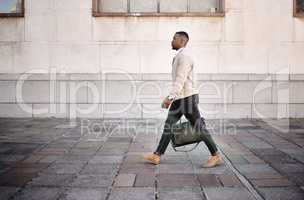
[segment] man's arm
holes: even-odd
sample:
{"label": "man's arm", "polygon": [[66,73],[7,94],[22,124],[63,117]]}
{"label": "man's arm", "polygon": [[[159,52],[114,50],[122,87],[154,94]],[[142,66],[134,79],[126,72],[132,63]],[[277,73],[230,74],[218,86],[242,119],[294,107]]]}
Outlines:
{"label": "man's arm", "polygon": [[169,99],[173,99],[176,98],[182,89],[189,73],[192,67],[192,61],[190,57],[186,55],[180,55],[180,56],[177,61],[176,73],[176,77],[173,80],[173,84],[170,92],[168,97]]}

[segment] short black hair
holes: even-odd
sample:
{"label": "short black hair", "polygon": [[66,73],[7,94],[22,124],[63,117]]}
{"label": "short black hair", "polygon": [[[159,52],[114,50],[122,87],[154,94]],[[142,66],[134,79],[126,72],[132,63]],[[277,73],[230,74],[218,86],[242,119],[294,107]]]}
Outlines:
{"label": "short black hair", "polygon": [[183,31],[179,31],[174,34],[177,34],[183,36],[187,38],[187,40],[189,40],[189,36],[187,32]]}

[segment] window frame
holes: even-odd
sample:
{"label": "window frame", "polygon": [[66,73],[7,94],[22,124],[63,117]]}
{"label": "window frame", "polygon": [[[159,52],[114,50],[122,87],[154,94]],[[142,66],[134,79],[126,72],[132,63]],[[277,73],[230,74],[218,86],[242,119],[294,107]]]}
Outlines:
{"label": "window frame", "polygon": [[[92,10],[92,16],[95,17],[224,17],[225,15],[225,0],[219,0],[220,11],[214,12],[186,12],[188,13],[182,12],[159,12],[159,1],[158,4],[158,12],[107,12],[102,12],[98,10],[99,6],[100,0],[92,0],[93,9]],[[128,8],[129,6],[129,0],[128,2]]]}
{"label": "window frame", "polygon": [[21,4],[21,12],[15,13],[1,13],[0,11],[0,18],[7,17],[24,17],[25,11],[25,0],[20,0],[22,1]]}
{"label": "window frame", "polygon": [[295,17],[304,18],[304,12],[302,13],[298,13],[297,10],[297,1],[295,0],[293,0],[293,16]]}

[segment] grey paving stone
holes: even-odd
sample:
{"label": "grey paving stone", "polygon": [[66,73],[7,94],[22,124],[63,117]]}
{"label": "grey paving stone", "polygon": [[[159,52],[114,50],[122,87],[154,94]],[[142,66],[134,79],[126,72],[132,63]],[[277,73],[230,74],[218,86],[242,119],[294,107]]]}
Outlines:
{"label": "grey paving stone", "polygon": [[107,138],[107,142],[123,142],[127,145],[129,145],[129,144],[132,140],[132,138],[130,137],[125,136],[127,137],[121,137],[117,136],[113,137],[111,136]]}
{"label": "grey paving stone", "polygon": [[72,155],[66,154],[68,155],[65,155],[56,159],[56,163],[85,163],[89,161],[90,157],[86,155]]}
{"label": "grey paving stone", "polygon": [[156,178],[154,173],[138,173],[140,174],[136,174],[136,177],[134,185],[136,187],[155,187],[155,184]]}
{"label": "grey paving stone", "polygon": [[[0,153],[3,154],[10,153],[8,152],[12,149],[9,147],[2,146],[0,148]],[[0,143],[0,145],[2,145],[2,143]]]}
{"label": "grey paving stone", "polygon": [[10,173],[21,173],[19,174],[28,173],[36,174],[49,166],[47,165],[49,164],[41,163],[21,163],[19,162],[13,166],[9,172]]}
{"label": "grey paving stone", "polygon": [[84,169],[79,173],[84,174],[111,174],[115,175],[118,172],[119,168],[119,164],[89,164],[84,167]]}
{"label": "grey paving stone", "polygon": [[120,149],[128,149],[129,147],[129,143],[123,142],[115,142],[107,141],[100,150],[100,151],[113,148]]}
{"label": "grey paving stone", "polygon": [[98,148],[92,147],[94,148],[72,148],[69,152],[69,154],[76,155],[86,155],[88,156],[93,155],[97,152]]}
{"label": "grey paving stone", "polygon": [[249,162],[243,157],[245,156],[237,155],[231,155],[227,158],[229,158],[229,160],[235,164],[249,164]]}
{"label": "grey paving stone", "polygon": [[132,164],[141,163],[141,164],[145,163],[145,160],[143,158],[142,153],[139,154],[135,153],[137,154],[132,154],[128,153],[123,162],[126,164]]}
{"label": "grey paving stone", "polygon": [[187,164],[163,164],[159,165],[159,173],[166,174],[164,173],[183,174],[192,174],[194,173],[193,166],[189,163],[185,163]]}
{"label": "grey paving stone", "polygon": [[7,200],[17,192],[20,188],[16,187],[6,187],[0,186],[0,199],[3,200]]}
{"label": "grey paving stone", "polygon": [[279,178],[283,178],[283,176],[277,172],[263,173],[254,172],[252,173],[247,173],[245,174],[246,178],[251,179],[268,179]]}
{"label": "grey paving stone", "polygon": [[235,165],[237,169],[239,169],[241,173],[247,174],[250,173],[274,173],[277,171],[270,166],[271,165],[265,164],[245,164],[243,165]]}
{"label": "grey paving stone", "polygon": [[249,148],[264,149],[270,148],[273,147],[269,144],[263,141],[258,141],[256,142],[242,142],[243,145]]}
{"label": "grey paving stone", "polygon": [[117,174],[119,175],[115,178],[114,182],[114,186],[119,187],[132,187],[134,184],[136,176],[136,174]]}
{"label": "grey paving stone", "polygon": [[224,174],[221,174],[217,175],[217,176],[221,182],[224,187],[244,187],[244,186],[237,177],[236,175],[228,175]]}
{"label": "grey paving stone", "polygon": [[142,164],[127,164],[123,163],[120,170],[120,173],[131,173],[135,174],[140,173],[154,173],[156,169],[156,166],[153,165],[148,163]]}
{"label": "grey paving stone", "polygon": [[45,156],[39,155],[30,155],[30,156],[26,158],[21,162],[26,163],[36,163],[40,161],[38,160],[40,160]]}
{"label": "grey paving stone", "polygon": [[109,197],[109,200],[149,200],[153,200],[155,199],[154,188],[146,187],[141,188],[127,187],[129,188],[123,187],[125,188],[114,188],[111,193]]}
{"label": "grey paving stone", "polygon": [[258,189],[262,194],[266,200],[280,199],[289,200],[300,200],[304,199],[304,191],[297,187],[277,187],[275,188],[260,188]]}
{"label": "grey paving stone", "polygon": [[20,187],[24,185],[30,181],[35,177],[38,175],[35,173],[23,173],[9,172],[5,172],[7,173],[0,174],[0,185],[3,186],[15,186]]}
{"label": "grey paving stone", "polygon": [[297,184],[301,186],[304,186],[304,173],[289,173],[287,176],[290,180]]}
{"label": "grey paving stone", "polygon": [[181,154],[183,155],[167,155],[162,158],[162,163],[165,164],[186,164],[190,162],[189,158],[185,155]]}
{"label": "grey paving stone", "polygon": [[265,164],[265,162],[261,159],[258,157],[254,155],[246,155],[242,156],[248,161],[248,164]]}
{"label": "grey paving stone", "polygon": [[302,164],[292,164],[288,163],[286,164],[273,164],[273,166],[281,172],[284,173],[304,173],[304,165]]}
{"label": "grey paving stone", "polygon": [[9,163],[0,162],[0,174],[9,170],[12,166],[13,165],[7,164]]}
{"label": "grey paving stone", "polygon": [[291,157],[286,154],[281,153],[283,154],[267,155],[261,155],[260,158],[268,162],[273,163],[294,163],[298,162]]}
{"label": "grey paving stone", "polygon": [[78,143],[73,147],[78,148],[98,148],[102,146],[104,142],[97,141],[99,142],[93,141],[82,141]]}
{"label": "grey paving stone", "polygon": [[165,188],[159,188],[158,193],[158,199],[163,200],[169,200],[167,199],[174,200],[203,200],[205,199],[203,195],[200,187],[178,187],[170,188],[172,187],[167,187]]}
{"label": "grey paving stone", "polygon": [[278,154],[276,155],[281,155],[282,153],[282,152],[274,148],[260,149],[253,149],[255,148],[251,149],[255,154],[260,155],[274,155]]}
{"label": "grey paving stone", "polygon": [[108,192],[109,192],[108,188],[100,188],[96,189],[86,188],[69,188],[60,198],[60,200],[105,200]]}
{"label": "grey paving stone", "polygon": [[28,187],[24,189],[13,198],[15,200],[39,200],[43,199],[48,200],[55,200],[59,197],[62,192],[63,191],[59,188],[54,188],[36,187]]}
{"label": "grey paving stone", "polygon": [[53,187],[60,186],[68,186],[75,177],[75,175],[71,174],[40,174],[40,175],[32,180],[29,184],[29,185],[38,186],[55,186]]}
{"label": "grey paving stone", "polygon": [[27,143],[15,143],[17,144],[11,143],[13,144],[9,146],[11,146],[11,150],[9,151],[11,154],[22,155],[26,155],[31,153],[36,149],[40,147],[42,145]]}
{"label": "grey paving stone", "polygon": [[91,164],[110,164],[121,163],[123,160],[123,156],[95,156],[88,162]]}
{"label": "grey paving stone", "polygon": [[65,147],[72,148],[76,143],[76,141],[72,141],[74,142],[58,142],[50,143],[48,146],[48,148],[61,148]]}
{"label": "grey paving stone", "polygon": [[0,162],[16,162],[20,161],[26,157],[25,155],[21,155],[7,154],[3,154],[1,155],[0,156]]}
{"label": "grey paving stone", "polygon": [[107,155],[111,156],[116,155],[118,156],[123,154],[127,152],[128,149],[126,148],[122,148],[118,149],[113,147],[114,148],[102,148],[101,150],[97,151],[96,155],[100,156],[103,155]]}
{"label": "grey paving stone", "polygon": [[68,153],[69,152],[69,148],[49,148],[48,147],[41,149],[42,150],[36,152],[36,154],[41,155],[48,155],[48,156],[50,155],[61,156]]}
{"label": "grey paving stone", "polygon": [[79,175],[70,185],[70,186],[75,187],[94,188],[97,187],[107,187],[111,186],[114,178],[113,175],[106,175],[82,174],[83,175]]}
{"label": "grey paving stone", "polygon": [[219,180],[216,175],[212,174],[199,174],[198,177],[198,179],[202,187],[219,187],[221,186],[221,182]]}
{"label": "grey paving stone", "polygon": [[44,155],[42,159],[39,160],[39,163],[50,163],[54,162],[62,157],[61,155]]}
{"label": "grey paving stone", "polygon": [[243,188],[239,188],[223,187],[215,188],[209,187],[211,188],[205,188],[204,190],[207,197],[207,199],[214,200],[232,200],[230,199],[237,200],[254,200],[255,198],[251,195],[247,189]]}
{"label": "grey paving stone", "polygon": [[82,168],[85,164],[83,163],[78,164],[62,163],[52,163],[48,168],[44,169],[41,173],[52,174],[75,174],[79,173]]}
{"label": "grey paving stone", "polygon": [[295,185],[294,183],[285,178],[279,179],[256,179],[251,181],[254,186],[257,187],[283,187]]}
{"label": "grey paving stone", "polygon": [[199,183],[195,176],[192,174],[161,174],[157,175],[157,177],[158,182],[157,185],[160,187],[175,187],[192,186],[199,186]]}
{"label": "grey paving stone", "polygon": [[213,168],[202,168],[201,165],[194,165],[194,173],[197,174],[228,174],[226,175],[230,174],[234,174],[232,170],[227,166],[223,164],[218,166],[217,166]]}

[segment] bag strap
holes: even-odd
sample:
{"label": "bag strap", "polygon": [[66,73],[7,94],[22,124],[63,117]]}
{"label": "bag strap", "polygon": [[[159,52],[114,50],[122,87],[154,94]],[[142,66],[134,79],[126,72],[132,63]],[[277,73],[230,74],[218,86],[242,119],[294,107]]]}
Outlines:
{"label": "bag strap", "polygon": [[200,142],[197,142],[195,146],[188,150],[177,150],[176,147],[173,146],[171,142],[171,144],[175,152],[188,152],[192,151],[198,146]]}

